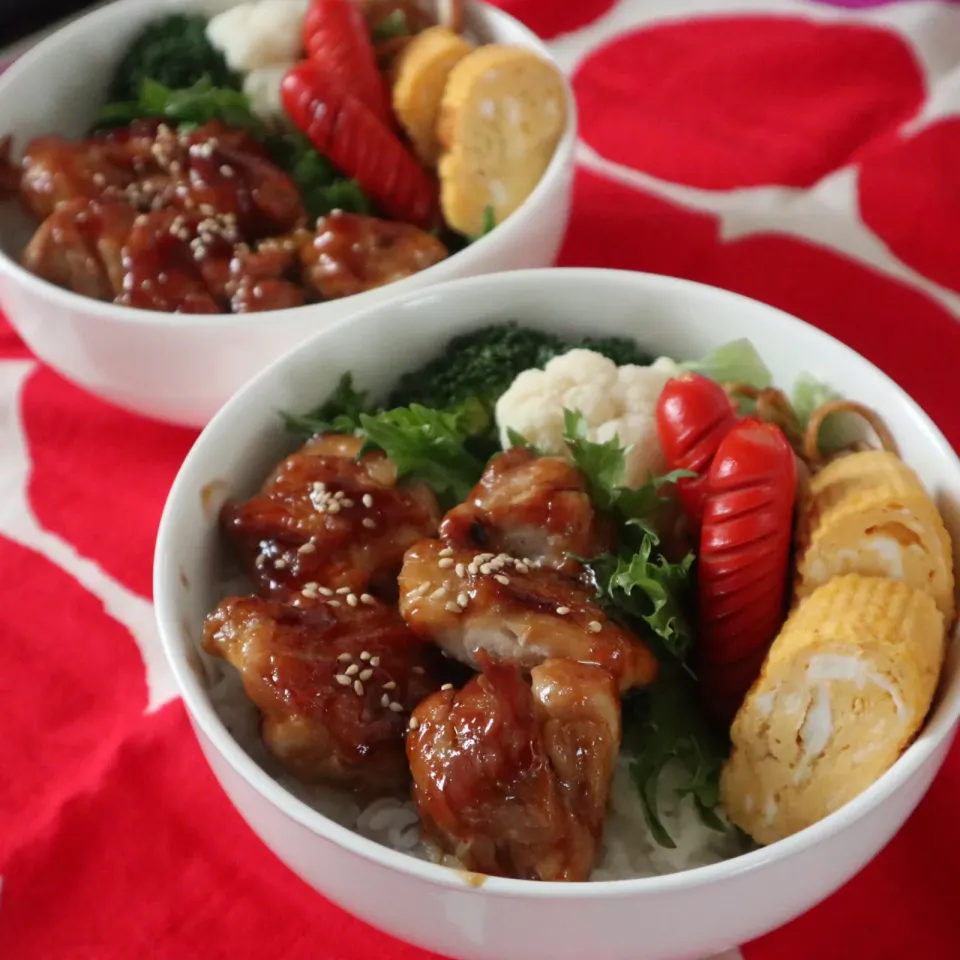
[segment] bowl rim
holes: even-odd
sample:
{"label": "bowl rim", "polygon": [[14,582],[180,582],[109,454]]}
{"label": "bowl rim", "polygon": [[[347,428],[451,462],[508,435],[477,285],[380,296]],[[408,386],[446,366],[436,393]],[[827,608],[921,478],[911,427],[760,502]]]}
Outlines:
{"label": "bowl rim", "polygon": [[[249,381],[216,414],[189,451],[167,496],[157,536],[153,577],[154,611],[163,649],[192,722],[240,778],[273,807],[311,833],[375,863],[441,887],[461,890],[467,888],[483,896],[565,900],[614,898],[695,889],[758,870],[816,847],[847,829],[896,794],[951,736],[960,718],[960,686],[948,700],[943,698],[916,738],[891,767],[865,791],[817,823],[785,839],[714,864],[651,877],[569,883],[546,883],[489,876],[478,887],[467,884],[463,871],[432,863],[383,845],[333,821],[294,795],[262,769],[229,733],[185,656],[180,654],[172,625],[180,622],[176,601],[178,582],[171,543],[179,502],[194,494],[188,479],[209,438],[220,430],[242,398],[273,379],[301,351],[307,351],[343,325],[362,324],[367,316],[411,305],[423,298],[454,297],[483,303],[483,286],[507,282],[534,287],[555,282],[601,286],[610,283],[630,284],[638,294],[669,290],[763,308],[777,324],[801,325],[814,342],[854,362],[869,365],[898,402],[916,418],[943,459],[951,463],[960,487],[960,458],[928,415],[900,386],[867,359],[831,335],[786,312],[743,295],[690,280],[640,272],[599,268],[541,268],[459,279],[411,293],[334,322],[284,354]],[[960,622],[949,637],[960,644]]]}
{"label": "bowl rim", "polygon": [[[342,299],[357,304],[357,311],[374,306],[387,288],[400,295],[430,286],[432,281],[422,279],[439,272],[438,284],[457,279],[444,276],[454,261],[462,271],[474,260],[483,260],[499,238],[503,240],[529,226],[554,190],[573,167],[578,127],[578,111],[570,80],[541,38],[511,14],[482,0],[466,0],[468,7],[480,8],[497,29],[509,28],[523,38],[512,42],[521,44],[550,62],[562,76],[566,103],[566,125],[549,164],[532,192],[512,214],[492,231],[436,264],[389,284]],[[184,314],[137,308],[96,300],[58,286],[31,273],[0,245],[0,275],[67,310],[95,311],[105,319],[136,325],[160,325],[176,328],[217,327],[261,321],[271,324],[281,322],[287,317],[302,317],[308,312],[317,313],[320,321],[325,301],[290,308],[250,313]],[[150,16],[198,8],[204,0],[114,0],[104,6],[91,10],[55,31],[12,61],[0,75],[0,101],[4,100],[8,88],[33,71],[42,72],[44,63],[54,56],[69,56],[75,37],[97,30],[109,30],[113,20],[124,20],[150,3]],[[8,131],[0,130],[0,138]],[[342,300],[327,302],[340,304]]]}

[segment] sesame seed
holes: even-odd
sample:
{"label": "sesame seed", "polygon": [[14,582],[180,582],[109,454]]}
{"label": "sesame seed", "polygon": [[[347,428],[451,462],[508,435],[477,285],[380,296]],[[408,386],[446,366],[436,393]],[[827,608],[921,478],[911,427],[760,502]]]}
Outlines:
{"label": "sesame seed", "polygon": [[370,508],[373,506],[373,497],[368,493],[363,495],[362,500],[363,507]]}
{"label": "sesame seed", "polygon": [[305,598],[314,599],[318,596],[315,585],[311,584],[307,584],[302,588],[301,593]]}
{"label": "sesame seed", "polygon": [[349,686],[352,682],[350,678],[342,674],[335,675],[335,679],[337,683],[343,686]]}
{"label": "sesame seed", "polygon": [[221,174],[224,178],[230,179],[234,176],[234,172],[233,168],[228,165],[221,165],[219,169]]}
{"label": "sesame seed", "polygon": [[388,681],[383,684],[383,690],[394,690],[397,686],[394,681]]}
{"label": "sesame seed", "polygon": [[281,557],[274,560],[274,567],[277,569],[285,569],[287,564],[286,565],[286,560]]}
{"label": "sesame seed", "polygon": [[357,597],[353,594],[346,595],[346,601],[350,607],[357,607],[359,602]]}
{"label": "sesame seed", "polygon": [[360,595],[360,602],[367,605],[373,605],[375,602],[374,598],[370,594],[364,593]]}
{"label": "sesame seed", "polygon": [[441,691],[444,691],[453,689],[453,684],[449,683],[444,683],[440,688]]}
{"label": "sesame seed", "polygon": [[360,669],[358,665],[354,663],[349,666],[345,671],[345,674],[349,677],[355,676],[359,673]]}
{"label": "sesame seed", "polygon": [[442,558],[452,557],[454,550],[450,547],[445,547],[439,552],[439,556]]}
{"label": "sesame seed", "polygon": [[561,616],[566,615],[570,613],[570,607],[561,606],[556,609],[556,613]]}
{"label": "sesame seed", "polygon": [[340,502],[344,508],[352,508],[355,504],[353,500],[348,498],[343,498]]}
{"label": "sesame seed", "polygon": [[466,573],[466,569],[463,563],[457,563],[455,567],[455,571],[456,575],[460,578],[464,577]]}
{"label": "sesame seed", "polygon": [[340,601],[336,600],[327,600],[327,605],[331,607],[340,608],[342,605]]}
{"label": "sesame seed", "polygon": [[492,568],[489,564],[485,563],[479,567],[480,574],[488,575],[492,573]]}
{"label": "sesame seed", "polygon": [[363,683],[359,679],[354,681],[353,686],[354,692],[359,696],[363,696],[364,690]]}
{"label": "sesame seed", "polygon": [[431,595],[431,599],[441,599],[447,595],[447,591],[445,587],[441,586],[434,591]]}
{"label": "sesame seed", "polygon": [[374,529],[376,526],[376,522],[371,518],[367,517],[362,520],[362,524],[364,528],[370,529]]}
{"label": "sesame seed", "polygon": [[366,681],[370,679],[373,675],[373,669],[367,669],[360,672],[359,677],[360,681]]}
{"label": "sesame seed", "polygon": [[348,662],[352,659],[352,655],[348,652],[345,652],[340,654],[336,659],[340,662]]}
{"label": "sesame seed", "polygon": [[390,697],[388,693],[384,693],[381,698],[380,704],[384,707],[388,707],[390,702]]}
{"label": "sesame seed", "polygon": [[457,603],[451,601],[445,604],[445,610],[449,612],[458,614],[463,612],[461,606]]}
{"label": "sesame seed", "polygon": [[380,663],[380,659],[379,656],[374,656],[370,658],[370,665],[374,667],[379,667]]}
{"label": "sesame seed", "polygon": [[360,655],[361,661],[366,661],[370,660],[371,654],[367,651],[362,651]]}
{"label": "sesame seed", "polygon": [[313,554],[316,550],[316,546],[312,542],[308,542],[301,545],[298,549],[298,553],[303,554]]}
{"label": "sesame seed", "polygon": [[393,701],[389,703],[389,709],[393,712],[398,713],[403,711],[403,706],[399,702]]}
{"label": "sesame seed", "polygon": [[262,569],[267,559],[262,553],[256,557],[255,565],[257,569]]}
{"label": "sesame seed", "polygon": [[325,597],[329,597],[333,596],[333,590],[329,588],[320,586],[318,588],[318,592]]}
{"label": "sesame seed", "polygon": [[589,632],[594,633],[600,632],[602,629],[602,624],[598,621],[592,621],[588,623],[587,628]]}
{"label": "sesame seed", "polygon": [[515,565],[516,571],[522,574],[526,574],[529,573],[529,567],[524,563],[518,560]]}
{"label": "sesame seed", "polygon": [[409,730],[413,731],[419,728],[419,722],[416,717],[411,716],[409,720],[408,726]]}
{"label": "sesame seed", "polygon": [[418,675],[422,675],[424,673],[424,669],[419,666],[415,666],[411,668],[411,672]]}
{"label": "sesame seed", "polygon": [[471,575],[476,575],[479,569],[476,563],[471,562],[467,567],[467,572]]}
{"label": "sesame seed", "polygon": [[350,587],[341,587],[336,589],[336,594],[342,596],[349,594],[352,592]]}
{"label": "sesame seed", "polygon": [[510,581],[509,577],[505,575],[496,575],[494,579],[499,583],[503,585],[509,585]]}
{"label": "sesame seed", "polygon": [[447,557],[440,560],[438,564],[439,568],[446,569],[454,567],[454,562],[452,558]]}
{"label": "sesame seed", "polygon": [[462,608],[467,606],[469,602],[469,598],[467,594],[461,591],[457,598],[457,602]]}

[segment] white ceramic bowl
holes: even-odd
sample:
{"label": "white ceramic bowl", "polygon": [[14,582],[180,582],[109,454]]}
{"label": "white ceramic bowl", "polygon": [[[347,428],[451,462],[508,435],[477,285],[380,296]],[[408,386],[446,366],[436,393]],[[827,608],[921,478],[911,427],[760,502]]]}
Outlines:
{"label": "white ceramic bowl", "polygon": [[255,832],[298,876],[349,911],[396,936],[450,957],[474,960],[678,960],[703,956],[751,939],[797,916],[852,877],[886,844],[920,800],[945,757],[960,711],[960,645],[954,639],[935,708],[922,734],[885,776],[847,806],[792,838],[725,863],[653,879],[566,885],[490,878],[476,889],[459,873],[384,848],[332,823],[284,790],[251,760],[225,730],[208,697],[196,646],[204,616],[216,603],[221,549],[215,513],[227,495],[247,495],[290,446],[275,411],[303,410],[323,400],[344,370],[354,370],[360,384],[383,390],[401,373],[436,353],[449,337],[491,321],[512,318],[553,332],[630,335],[653,353],[692,359],[733,338],[750,337],[782,385],[789,387],[800,372],[810,370],[879,411],[891,427],[904,456],[936,494],[956,544],[960,542],[960,464],[947,442],[917,405],[881,372],[841,343],[778,310],[731,293],[666,277],[593,270],[540,270],[460,281],[409,295],[328,328],[262,373],[222,409],[197,441],[174,484],[160,525],[153,592],[163,643],[204,752],[226,792]]}
{"label": "white ceramic bowl", "polygon": [[[61,374],[103,398],[136,412],[188,426],[202,426],[235,390],[268,363],[331,322],[398,295],[442,281],[511,269],[549,266],[556,258],[569,218],[576,125],[575,103],[569,89],[567,129],[541,182],[525,203],[491,234],[439,264],[392,285],[338,301],[286,310],[234,316],[176,315],[137,310],[84,298],[36,278],[18,265],[19,255],[31,233],[29,222],[12,203],[0,206],[0,305],[33,352]],[[121,0],[75,21],[30,51],[0,77],[0,135],[13,134],[15,151],[33,137],[51,132],[78,138],[88,128],[104,98],[113,69],[128,42],[146,22],[172,10],[190,9],[213,13],[233,5],[237,0]],[[482,39],[522,45],[548,58],[546,46],[519,22],[493,7],[472,1],[468,6],[469,28]]]}

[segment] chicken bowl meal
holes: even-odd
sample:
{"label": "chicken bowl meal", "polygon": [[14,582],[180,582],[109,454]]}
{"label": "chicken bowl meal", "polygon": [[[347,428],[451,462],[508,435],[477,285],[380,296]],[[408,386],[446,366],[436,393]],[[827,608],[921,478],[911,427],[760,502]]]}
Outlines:
{"label": "chicken bowl meal", "polygon": [[[651,940],[644,957],[680,957],[733,945],[801,911],[856,871],[900,825],[940,763],[960,702],[951,641],[956,611],[953,549],[960,465],[919,409],[864,360],[798,321],[741,298],[679,281],[598,271],[552,271],[448,285],[350,321],[277,363],[228,406],[199,440],[171,494],[158,542],[156,592],[161,627],[204,747],[239,807],[274,849],[319,889],[392,932],[454,957],[584,956],[590,930],[621,903],[620,926],[639,923]],[[330,844],[294,851],[293,822],[375,863],[408,873],[432,889],[433,907],[382,907],[394,878],[373,873],[365,898],[331,872]],[[785,870],[795,888],[775,894],[770,910],[718,920],[718,905]],[[670,931],[671,908],[712,897],[699,930]],[[532,935],[506,930],[524,920],[525,903],[553,929],[534,950]],[[636,944],[615,926],[601,957],[635,957]],[[281,795],[290,826],[266,825],[258,806]],[[484,906],[444,907],[448,887]]]}
{"label": "chicken bowl meal", "polygon": [[[533,246],[514,265],[547,265],[556,253],[567,217],[569,176],[562,176],[575,127],[566,81],[537,39],[503,13],[463,0],[441,3],[411,0],[254,0],[169,3],[124,0],[66,28],[86,42],[69,45],[75,74],[90,76],[87,108],[80,117],[68,104],[0,107],[0,203],[3,207],[4,286],[36,280],[87,300],[123,308],[129,322],[161,324],[163,317],[143,321],[142,312],[189,315],[173,329],[189,334],[203,315],[309,312],[312,324],[363,305],[363,297],[407,281],[435,268],[437,280],[507,267],[497,236],[512,247],[531,225],[537,194],[549,193],[558,210],[538,222]],[[54,52],[56,37],[23,59],[0,84],[0,100],[19,97],[17,79]],[[260,365],[296,342],[290,332],[259,357]],[[113,59],[103,64],[103,35],[117,38]],[[3,299],[16,324],[19,304]]]}

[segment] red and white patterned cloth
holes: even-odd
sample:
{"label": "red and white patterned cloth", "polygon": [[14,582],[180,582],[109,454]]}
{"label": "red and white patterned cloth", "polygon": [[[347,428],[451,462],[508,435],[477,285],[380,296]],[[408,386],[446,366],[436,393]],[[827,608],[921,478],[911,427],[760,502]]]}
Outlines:
{"label": "red and white patterned cloth", "polygon": [[[960,444],[960,187],[960,6],[934,1],[889,3],[849,0],[507,0],[504,5],[546,37],[573,78],[582,114],[575,210],[561,263],[629,268],[693,278],[768,301],[821,327],[851,345],[893,377],[929,412],[955,446]],[[100,960],[281,957],[285,960],[428,960],[427,955],[364,926],[315,894],[273,859],[234,812],[201,757],[157,646],[149,598],[153,540],[166,491],[195,434],[126,415],[86,395],[38,364],[0,319],[0,938],[3,960]],[[960,894],[960,748],[955,748],[925,801],[893,843],[846,888],[789,926],[741,948],[746,960],[957,958]]]}

